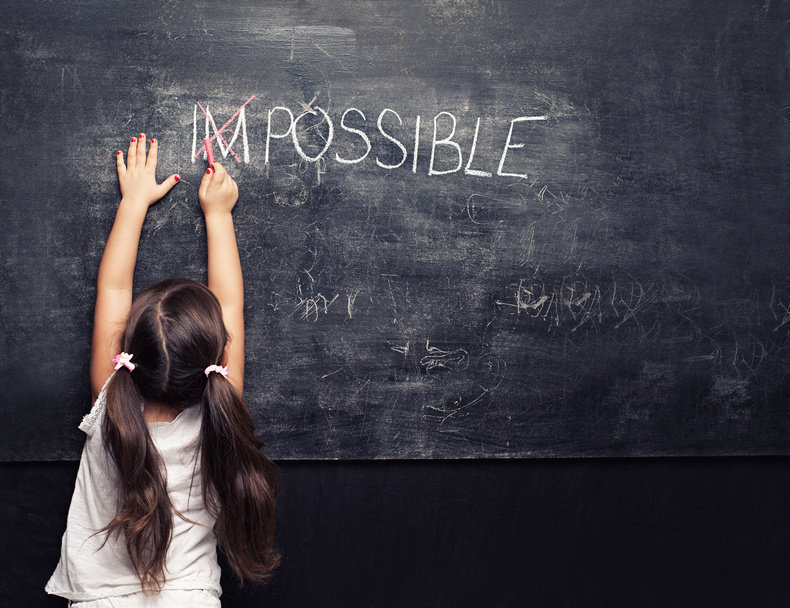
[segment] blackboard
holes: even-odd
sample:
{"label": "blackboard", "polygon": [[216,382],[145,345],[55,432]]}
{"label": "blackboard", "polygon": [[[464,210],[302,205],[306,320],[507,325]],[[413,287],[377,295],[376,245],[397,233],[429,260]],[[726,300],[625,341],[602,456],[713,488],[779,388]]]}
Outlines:
{"label": "blackboard", "polygon": [[788,4],[768,1],[556,2],[429,0],[422,2],[76,2],[36,3],[4,1],[0,40],[0,124],[2,128],[0,262],[0,457],[6,460],[74,459],[80,450],[77,422],[89,406],[88,359],[96,270],[119,198],[113,153],[140,130],[161,141],[159,177],[179,171],[183,182],[151,210],[145,223],[135,280],[138,289],[171,275],[205,279],[205,236],[195,190],[206,165],[199,143],[208,130],[242,191],[235,217],[247,289],[247,398],[270,456],[279,459],[467,458],[751,454],[788,454],[790,287],[790,113]]}

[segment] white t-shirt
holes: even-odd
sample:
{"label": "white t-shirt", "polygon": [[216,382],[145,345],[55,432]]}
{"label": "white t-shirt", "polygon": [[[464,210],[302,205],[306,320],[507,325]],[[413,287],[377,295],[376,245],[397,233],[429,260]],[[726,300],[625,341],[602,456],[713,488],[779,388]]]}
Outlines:
{"label": "white t-shirt", "polygon": [[[62,543],[60,562],[45,588],[46,592],[76,601],[83,601],[138,592],[141,586],[127,553],[123,536],[107,538],[107,532],[95,533],[107,525],[116,514],[118,495],[117,471],[114,461],[103,445],[103,420],[107,414],[104,388],[91,411],[78,427],[88,435],[83,450]],[[194,406],[184,410],[171,422],[148,422],[151,436],[166,466],[168,490],[173,505],[183,516],[199,525],[188,522],[174,514],[172,540],[167,554],[164,589],[211,589],[221,595],[220,574],[216,553],[216,540],[213,531],[215,521],[206,511],[203,499],[199,462],[195,448],[201,431],[202,406]]]}

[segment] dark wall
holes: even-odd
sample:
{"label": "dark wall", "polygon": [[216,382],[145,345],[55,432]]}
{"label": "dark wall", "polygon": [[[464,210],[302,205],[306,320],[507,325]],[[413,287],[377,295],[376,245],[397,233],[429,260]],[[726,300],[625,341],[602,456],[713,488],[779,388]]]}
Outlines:
{"label": "dark wall", "polygon": [[[400,462],[284,462],[279,465],[282,490],[279,506],[278,536],[284,562],[269,588],[241,591],[225,577],[224,607],[460,608],[585,607],[785,607],[790,601],[788,546],[790,542],[790,460],[781,457],[757,459],[675,459]],[[0,605],[36,608],[66,605],[44,595],[42,588],[55,566],[77,463],[19,463],[0,465],[0,515],[3,550],[0,554]]]}
{"label": "dark wall", "polygon": [[[182,183],[148,213],[136,277],[139,288],[173,275],[205,278],[205,241],[195,190],[205,169],[200,144],[205,133],[234,145],[225,160],[242,192],[235,216],[247,285],[248,399],[270,453],[278,459],[358,459],[789,454],[790,342],[790,133],[789,4],[762,0],[460,1],[129,1],[122,10],[102,0],[40,2],[6,0],[0,30],[0,122],[4,153],[0,181],[0,460],[76,459],[81,442],[75,426],[88,405],[89,340],[96,270],[118,201],[114,152],[140,130],[160,140],[160,176],[181,172]],[[288,137],[288,114],[301,117]]]}

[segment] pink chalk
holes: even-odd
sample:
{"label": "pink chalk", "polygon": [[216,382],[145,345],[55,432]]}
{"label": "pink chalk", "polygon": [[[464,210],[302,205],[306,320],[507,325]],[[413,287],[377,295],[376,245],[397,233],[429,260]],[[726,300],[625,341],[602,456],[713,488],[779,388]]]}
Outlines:
{"label": "pink chalk", "polygon": [[204,138],[204,143],[205,147],[208,157],[209,166],[213,167],[214,161],[213,149],[209,138]]}
{"label": "pink chalk", "polygon": [[[198,101],[197,105],[206,117],[207,120],[210,120],[212,126],[215,132],[215,138],[217,136],[240,165],[241,161],[236,153],[225,139],[222,134],[228,126],[253,99],[255,99],[255,95],[252,95],[233,115],[222,127],[221,129],[217,129],[216,125],[213,119]],[[205,148],[205,141],[203,146],[195,154],[194,158],[196,158],[202,153]]]}

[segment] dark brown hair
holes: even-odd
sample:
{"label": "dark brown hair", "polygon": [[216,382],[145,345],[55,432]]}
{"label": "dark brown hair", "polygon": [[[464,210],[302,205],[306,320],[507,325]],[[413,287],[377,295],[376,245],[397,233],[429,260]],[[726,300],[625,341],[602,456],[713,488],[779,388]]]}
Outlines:
{"label": "dark brown hair", "polygon": [[133,303],[121,341],[121,351],[133,353],[136,366],[132,374],[123,368],[112,376],[106,388],[107,415],[104,424],[105,444],[119,471],[119,500],[117,514],[105,529],[109,536],[124,534],[127,552],[145,591],[156,591],[165,583],[166,554],[172,537],[174,508],[169,499],[165,466],[151,438],[143,413],[144,402],[164,403],[178,410],[203,405],[203,419],[199,444],[203,497],[208,513],[217,519],[214,530],[218,544],[239,579],[258,582],[267,578],[280,562],[274,546],[274,521],[277,488],[273,465],[261,451],[262,443],[255,437],[253,422],[240,393],[218,373],[204,374],[206,366],[221,363],[229,337],[223,322],[220,304],[207,286],[185,279],[171,279],[148,288]]}

